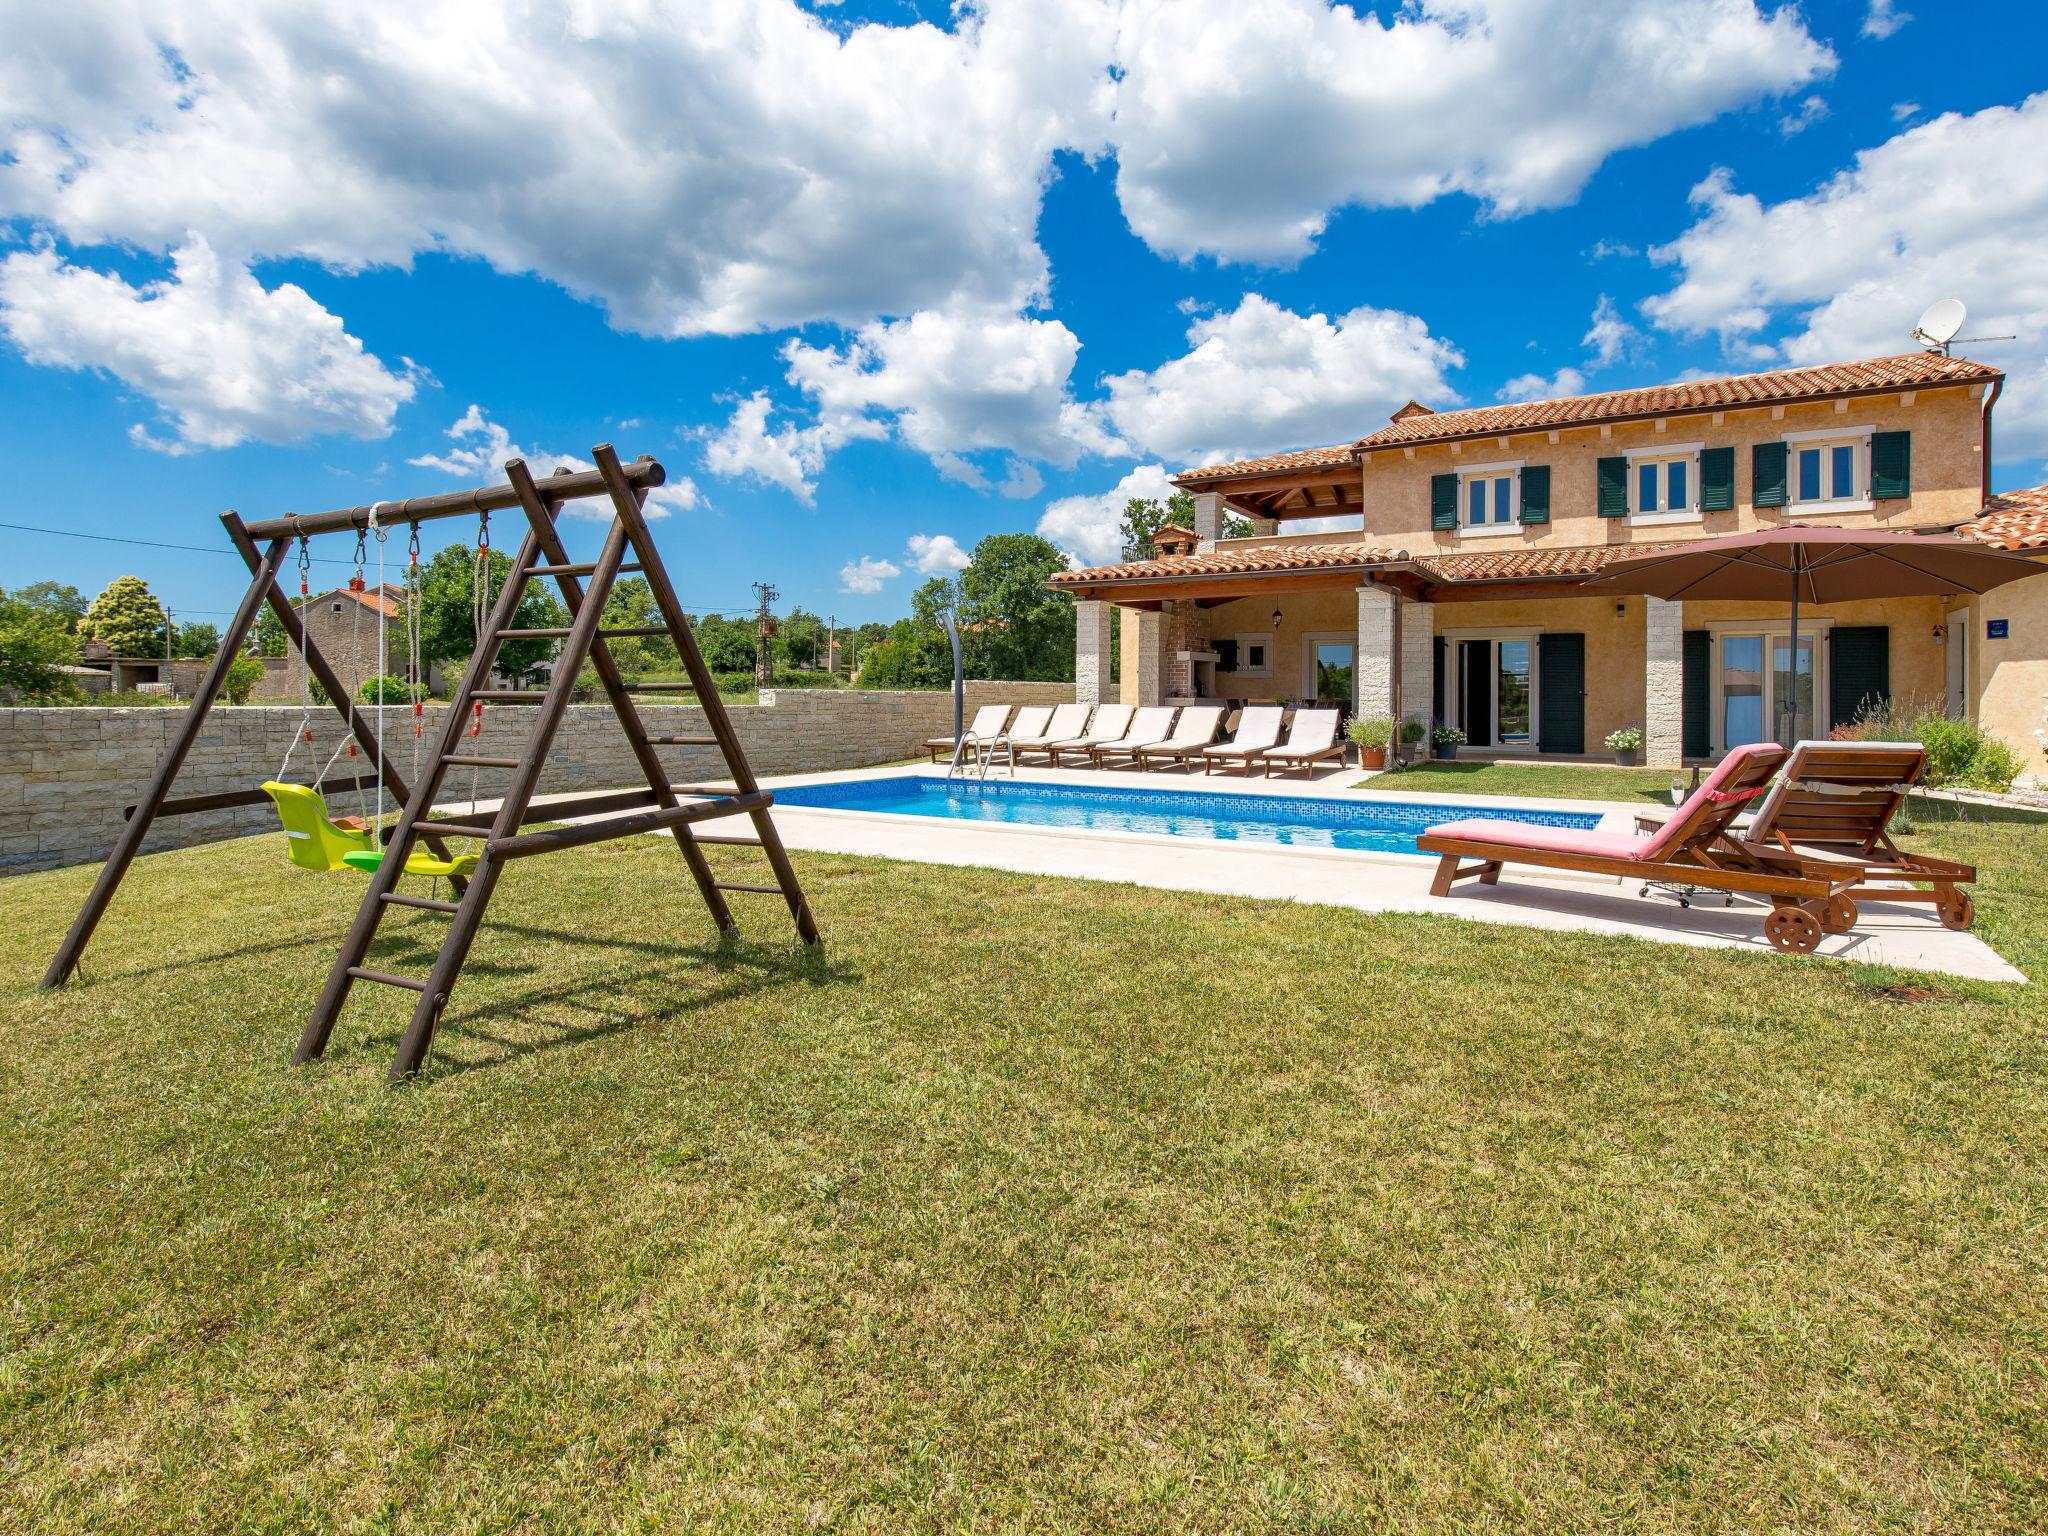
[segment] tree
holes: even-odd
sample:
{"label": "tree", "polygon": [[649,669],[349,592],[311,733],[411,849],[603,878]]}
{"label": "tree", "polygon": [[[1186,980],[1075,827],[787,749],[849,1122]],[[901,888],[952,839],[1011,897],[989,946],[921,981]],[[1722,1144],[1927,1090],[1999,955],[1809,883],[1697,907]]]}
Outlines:
{"label": "tree", "polygon": [[88,611],[88,604],[77,587],[50,580],[43,580],[12,591],[7,597],[31,610],[60,617],[67,632],[75,633],[77,623]]}
{"label": "tree", "polygon": [[715,673],[752,672],[755,656],[755,633],[752,621],[738,622],[716,613],[703,615],[695,624],[695,633],[698,646],[707,666]]}
{"label": "tree", "polygon": [[212,623],[193,623],[176,626],[173,643],[176,656],[187,658],[209,658],[219,649],[221,631]]}
{"label": "tree", "polygon": [[1054,545],[1037,535],[1018,533],[988,535],[975,546],[972,561],[959,576],[959,611],[964,628],[974,637],[975,677],[1011,680],[1067,680],[1073,678],[1075,638],[1072,598],[1046,585],[1050,578],[1067,568],[1065,557]]}
{"label": "tree", "polygon": [[950,655],[943,634],[912,619],[900,620],[890,627],[885,638],[866,646],[859,684],[862,689],[919,689],[950,685],[951,673]]}
{"label": "tree", "polygon": [[143,657],[163,655],[167,617],[162,606],[142,579],[133,575],[117,578],[95,599],[77,625],[79,637],[99,640],[113,655]]}
{"label": "tree", "polygon": [[[663,622],[649,585],[644,577],[632,576],[616,582],[605,603],[604,622],[607,628],[650,627]],[[672,669],[679,665],[679,657],[672,640],[664,635],[614,638],[607,641],[607,646],[622,672],[629,676],[640,676],[652,671]]]}
{"label": "tree", "polygon": [[[1191,493],[1176,490],[1163,505],[1154,498],[1132,498],[1126,502],[1120,527],[1123,541],[1122,558],[1127,561],[1157,558],[1158,552],[1153,540],[1159,529],[1168,523],[1193,529],[1195,516],[1195,499]],[[1254,531],[1251,521],[1234,513],[1225,513],[1220,537],[1229,538],[1249,537]]]}
{"label": "tree", "polygon": [[776,650],[782,661],[791,668],[821,669],[828,639],[827,627],[820,617],[797,606],[781,622],[775,643]]}
{"label": "tree", "polygon": [[76,685],[59,668],[78,663],[77,643],[64,613],[34,598],[0,592],[0,694],[30,703],[65,701],[77,696]]}
{"label": "tree", "polygon": [[236,655],[230,662],[224,681],[224,691],[230,704],[239,705],[247,703],[257,683],[261,681],[265,670],[260,659],[245,652]]}
{"label": "tree", "polygon": [[[452,546],[438,551],[421,571],[421,660],[428,663],[466,658],[476,649],[474,553],[468,546]],[[495,656],[498,671],[518,679],[555,653],[555,642],[545,638],[502,641]],[[558,628],[569,623],[565,608],[554,596],[537,586],[530,588],[517,607],[512,626],[522,628]],[[511,558],[493,549],[488,562],[485,605],[493,605],[510,571]]]}
{"label": "tree", "polygon": [[289,643],[282,622],[267,603],[260,609],[255,629],[257,655],[268,657],[284,657],[289,649]]}

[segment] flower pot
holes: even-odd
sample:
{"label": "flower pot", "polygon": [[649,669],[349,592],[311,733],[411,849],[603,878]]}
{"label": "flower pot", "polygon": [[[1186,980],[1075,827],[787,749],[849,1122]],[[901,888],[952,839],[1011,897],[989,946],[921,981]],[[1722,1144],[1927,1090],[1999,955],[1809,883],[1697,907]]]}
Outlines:
{"label": "flower pot", "polygon": [[1640,755],[1640,749],[1616,749],[1614,755],[1617,766],[1632,767],[1638,766]]}
{"label": "flower pot", "polygon": [[1373,748],[1358,746],[1360,768],[1366,770],[1383,770],[1386,763],[1386,748]]}
{"label": "flower pot", "polygon": [[1454,743],[1435,743],[1433,747],[1433,755],[1436,760],[1443,761],[1450,761],[1455,759],[1459,747]]}

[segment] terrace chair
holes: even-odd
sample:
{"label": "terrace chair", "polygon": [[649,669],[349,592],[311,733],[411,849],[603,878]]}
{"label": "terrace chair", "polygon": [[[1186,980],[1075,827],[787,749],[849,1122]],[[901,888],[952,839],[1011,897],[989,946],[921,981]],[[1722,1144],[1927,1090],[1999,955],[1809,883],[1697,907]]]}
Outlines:
{"label": "terrace chair", "polygon": [[1095,747],[1119,740],[1129,728],[1135,711],[1132,705],[1113,704],[1097,706],[1087,730],[1068,739],[1051,743],[1046,750],[1052,765],[1060,766],[1065,756],[1076,756],[1086,758]]}
{"label": "terrace chair", "polygon": [[1050,720],[1037,733],[1026,733],[1014,725],[1009,734],[1011,751],[1019,759],[1034,755],[1050,757],[1052,747],[1080,736],[1086,729],[1093,706],[1082,702],[1058,705],[1052,710]]}
{"label": "terrace chair", "polygon": [[1599,874],[1757,896],[1770,901],[1763,934],[1780,951],[1808,953],[1817,948],[1839,910],[1833,900],[1857,883],[1853,869],[1824,873],[1807,866],[1758,869],[1727,837],[1737,817],[1764,792],[1789,753],[1773,743],[1747,746],[1730,753],[1662,828],[1645,836],[1561,828],[1499,820],[1472,819],[1431,826],[1417,840],[1418,851],[1440,856],[1430,894],[1446,898],[1456,880],[1477,877],[1483,885],[1496,885],[1504,865],[1513,864]]}
{"label": "terrace chair", "polygon": [[999,736],[1010,715],[1012,706],[1005,704],[993,704],[979,707],[959,741],[950,735],[928,738],[924,743],[934,764],[941,752],[951,755],[958,749]]}
{"label": "terrace chair", "polygon": [[1143,707],[1137,711],[1123,737],[1091,748],[1088,754],[1090,761],[1097,768],[1105,767],[1112,762],[1127,759],[1136,760],[1139,749],[1164,745],[1170,737],[1178,706]]}
{"label": "terrace chair", "polygon": [[1328,759],[1343,760],[1346,748],[1336,739],[1340,715],[1338,708],[1297,710],[1291,723],[1288,740],[1284,745],[1268,748],[1257,758],[1264,776],[1271,777],[1276,766],[1286,770],[1299,766],[1304,776],[1312,778],[1315,763]]}
{"label": "terrace chair", "polygon": [[1258,756],[1278,743],[1285,715],[1284,706],[1248,704],[1240,712],[1236,732],[1230,741],[1206,747],[1201,754],[1205,777],[1217,767],[1241,762],[1244,776],[1249,776],[1253,762]]}
{"label": "terrace chair", "polygon": [[1225,706],[1198,705],[1183,708],[1171,736],[1161,744],[1137,748],[1134,754],[1137,766],[1141,772],[1153,762],[1180,762],[1185,771],[1191,771],[1193,762],[1213,741],[1227,711]]}
{"label": "terrace chair", "polygon": [[984,757],[984,768],[999,750],[1003,753],[1012,777],[1016,766],[1015,751],[1015,736],[1020,733],[1035,736],[1045,731],[1054,711],[1052,706],[1025,706],[1018,709],[1014,719],[1009,726],[992,737],[977,738],[974,744]]}
{"label": "terrace chair", "polygon": [[[1734,842],[1762,869],[1793,867],[1817,874],[1852,873],[1859,883],[1838,897],[1833,919],[1843,931],[1855,922],[1854,899],[1931,903],[1944,927],[1967,931],[1975,919],[1973,898],[1958,886],[1976,881],[1975,867],[1900,849],[1891,839],[1888,826],[1925,770],[1926,750],[1920,743],[1804,741],[1798,743],[1774,786],[1749,821],[1734,828]],[[1913,882],[1909,884],[1871,885],[1870,881]]]}

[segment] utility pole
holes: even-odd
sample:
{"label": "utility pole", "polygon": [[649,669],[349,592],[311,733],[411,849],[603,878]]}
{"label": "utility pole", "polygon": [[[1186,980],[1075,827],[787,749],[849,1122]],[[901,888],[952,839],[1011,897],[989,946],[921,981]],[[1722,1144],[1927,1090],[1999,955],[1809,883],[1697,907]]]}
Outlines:
{"label": "utility pole", "polygon": [[825,659],[827,671],[836,676],[838,670],[836,653],[836,615],[828,615],[828,641]]}
{"label": "utility pole", "polygon": [[756,581],[751,585],[757,597],[757,641],[755,670],[757,689],[771,688],[773,676],[771,642],[775,631],[775,624],[770,605],[780,594],[772,584]]}

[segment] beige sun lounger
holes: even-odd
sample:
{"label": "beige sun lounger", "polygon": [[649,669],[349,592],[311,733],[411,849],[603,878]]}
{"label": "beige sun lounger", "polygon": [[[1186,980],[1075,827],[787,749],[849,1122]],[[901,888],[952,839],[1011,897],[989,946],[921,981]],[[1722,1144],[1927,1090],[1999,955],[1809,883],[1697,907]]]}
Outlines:
{"label": "beige sun lounger", "polygon": [[[979,707],[966,729],[963,740],[968,744],[989,741],[1001,735],[1013,707],[1006,704],[993,704]],[[934,763],[942,752],[951,755],[959,744],[951,734],[927,739],[924,744]]]}
{"label": "beige sun lounger", "polygon": [[1241,762],[1244,775],[1248,777],[1254,759],[1278,743],[1285,715],[1284,707],[1276,705],[1249,705],[1242,710],[1235,735],[1227,742],[1205,747],[1201,754],[1205,776],[1218,766]]}
{"label": "beige sun lounger", "polygon": [[1032,755],[1049,756],[1053,746],[1073,740],[1085,733],[1093,706],[1083,703],[1069,703],[1053,708],[1049,721],[1036,733],[1024,732],[1014,726],[1009,734],[1011,750],[1020,758]]}
{"label": "beige sun lounger", "polygon": [[1088,730],[1068,739],[1049,744],[1046,750],[1053,764],[1058,767],[1067,756],[1087,757],[1094,747],[1120,740],[1128,729],[1135,711],[1133,706],[1118,704],[1097,706]]}
{"label": "beige sun lounger", "polygon": [[1089,751],[1090,761],[1098,768],[1125,759],[1135,760],[1140,748],[1164,745],[1170,737],[1178,706],[1156,706],[1139,709],[1124,736],[1115,741],[1098,745]]}
{"label": "beige sun lounger", "polygon": [[1158,745],[1138,748],[1134,755],[1141,772],[1154,762],[1181,762],[1185,768],[1191,768],[1193,762],[1213,740],[1226,712],[1225,706],[1198,705],[1183,708],[1170,739]]}
{"label": "beige sun lounger", "polygon": [[1283,769],[1301,768],[1305,776],[1312,776],[1315,762],[1331,759],[1341,760],[1346,748],[1335,740],[1340,712],[1335,709],[1297,710],[1291,725],[1288,741],[1284,745],[1270,748],[1260,754],[1258,760],[1264,775],[1270,777],[1275,767]]}

